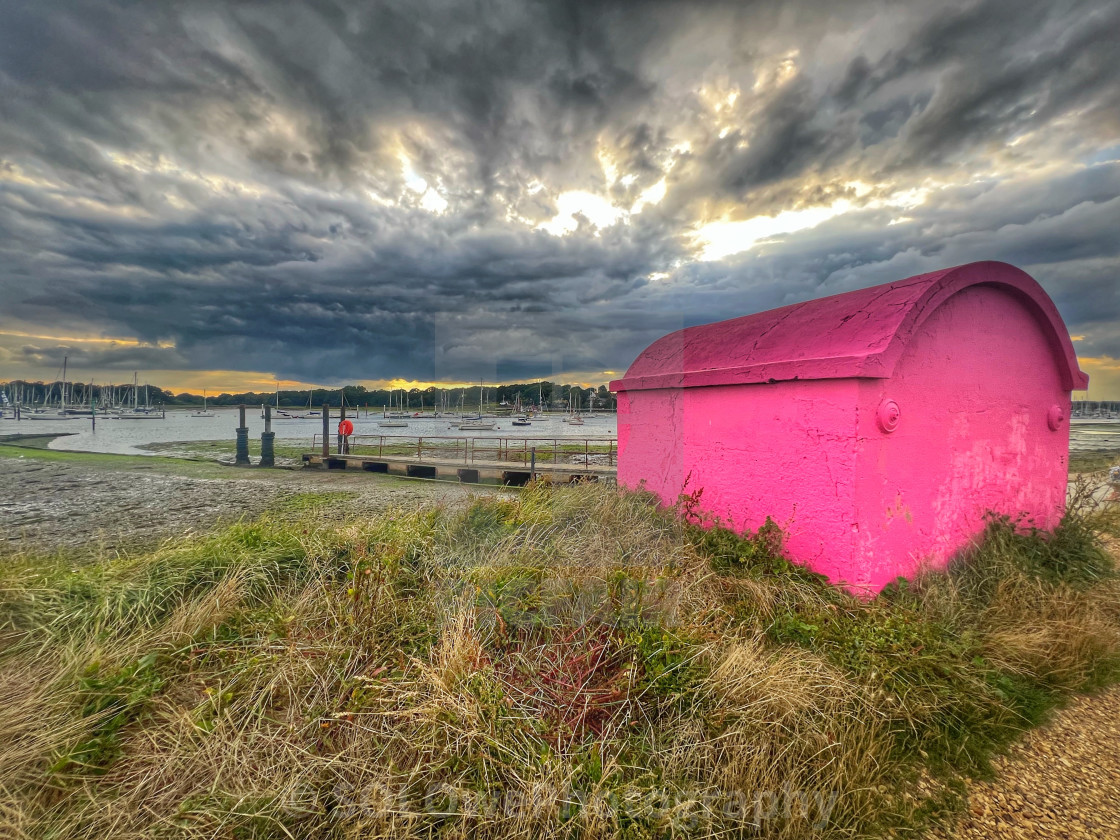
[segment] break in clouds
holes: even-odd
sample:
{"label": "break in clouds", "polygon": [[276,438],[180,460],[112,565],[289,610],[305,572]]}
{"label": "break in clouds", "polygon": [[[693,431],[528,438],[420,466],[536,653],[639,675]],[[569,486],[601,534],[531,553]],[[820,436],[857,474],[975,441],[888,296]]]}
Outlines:
{"label": "break in clouds", "polygon": [[51,376],[63,359],[108,379],[130,370],[266,372],[301,381],[526,379],[571,374],[602,382],[665,331],[981,259],[1007,260],[1031,272],[1054,297],[1086,360],[1120,359],[1120,50],[1120,6],[1113,2],[747,3],[737,2],[404,2],[53,4],[4,1],[0,11],[0,376]]}

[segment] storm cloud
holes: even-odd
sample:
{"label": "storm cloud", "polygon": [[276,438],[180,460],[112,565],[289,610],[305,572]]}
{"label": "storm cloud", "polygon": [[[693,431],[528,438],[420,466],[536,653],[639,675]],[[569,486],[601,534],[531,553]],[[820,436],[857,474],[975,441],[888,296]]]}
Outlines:
{"label": "storm cloud", "polygon": [[1106,369],[1120,356],[1120,59],[1111,42],[1120,25],[1120,6],[1112,2],[747,3],[591,2],[175,3],[91,2],[72,7],[0,1],[0,378],[52,374],[64,354],[99,378],[134,369],[252,371],[318,384],[399,378],[427,381],[579,376],[603,382],[664,331],[980,259],[1004,259],[1030,271],[1054,297],[1085,357]]}

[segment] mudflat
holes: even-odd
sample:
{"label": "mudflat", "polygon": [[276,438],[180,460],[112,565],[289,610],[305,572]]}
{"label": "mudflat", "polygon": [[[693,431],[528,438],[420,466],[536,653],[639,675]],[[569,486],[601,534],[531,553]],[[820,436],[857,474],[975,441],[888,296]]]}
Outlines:
{"label": "mudflat", "polygon": [[253,517],[271,509],[280,509],[303,493],[332,494],[341,513],[373,512],[471,493],[499,492],[495,489],[370,474],[230,467],[215,463],[140,456],[97,455],[0,445],[0,554],[18,549],[41,551],[143,547],[169,538],[180,537],[245,517]]}

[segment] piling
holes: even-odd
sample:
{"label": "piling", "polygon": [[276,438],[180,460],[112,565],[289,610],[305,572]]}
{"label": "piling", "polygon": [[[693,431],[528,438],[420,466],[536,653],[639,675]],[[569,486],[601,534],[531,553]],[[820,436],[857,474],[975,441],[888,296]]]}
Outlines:
{"label": "piling", "polygon": [[235,465],[247,466],[251,464],[249,455],[248,438],[248,429],[246,423],[246,406],[243,404],[239,406],[239,426],[236,430],[237,437],[236,448]]}
{"label": "piling", "polygon": [[[337,454],[343,454],[344,438],[340,431],[337,436]],[[340,409],[340,422],[346,419],[346,407],[344,399]]]}
{"label": "piling", "polygon": [[325,460],[330,454],[329,439],[330,431],[330,419],[329,404],[324,403],[322,410],[322,450],[321,454]]}
{"label": "piling", "polygon": [[536,451],[536,447],[531,447],[530,474],[530,481],[535,481],[535,473]]}
{"label": "piling", "polygon": [[274,447],[275,433],[271,429],[271,406],[266,405],[264,416],[264,430],[261,436],[261,458],[259,464],[262,467],[273,467],[275,463]]}

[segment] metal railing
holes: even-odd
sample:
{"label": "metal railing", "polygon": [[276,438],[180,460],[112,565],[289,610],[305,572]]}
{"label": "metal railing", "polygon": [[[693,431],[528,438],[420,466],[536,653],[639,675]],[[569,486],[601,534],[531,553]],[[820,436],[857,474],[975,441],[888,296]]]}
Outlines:
{"label": "metal railing", "polygon": [[[617,438],[606,436],[576,437],[485,437],[424,435],[420,436],[357,434],[349,437],[349,454],[382,457],[406,458],[417,462],[430,461],[457,462],[468,464],[479,462],[522,464],[528,466],[534,458],[538,465],[616,466]],[[317,433],[312,436],[311,448],[314,453],[322,450],[322,434]],[[337,448],[336,434],[327,438],[332,450]]]}

